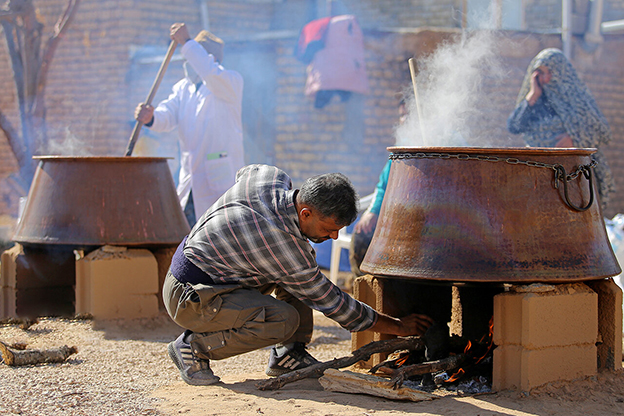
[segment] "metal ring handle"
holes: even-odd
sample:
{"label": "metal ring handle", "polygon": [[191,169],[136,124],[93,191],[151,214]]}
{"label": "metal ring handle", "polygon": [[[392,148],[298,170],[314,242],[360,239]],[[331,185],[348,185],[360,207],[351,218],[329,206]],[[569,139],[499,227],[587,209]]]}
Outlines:
{"label": "metal ring handle", "polygon": [[565,198],[564,199],[565,204],[570,208],[576,211],[583,212],[590,208],[593,203],[594,199],[592,176],[590,168],[586,168],[582,170],[583,175],[588,179],[589,185],[590,198],[588,204],[584,207],[580,207],[572,203],[569,198],[568,191],[567,182],[567,177],[565,169],[562,165],[558,164],[555,167],[555,178],[556,188],[558,188],[557,184],[559,179],[563,182],[564,194]]}

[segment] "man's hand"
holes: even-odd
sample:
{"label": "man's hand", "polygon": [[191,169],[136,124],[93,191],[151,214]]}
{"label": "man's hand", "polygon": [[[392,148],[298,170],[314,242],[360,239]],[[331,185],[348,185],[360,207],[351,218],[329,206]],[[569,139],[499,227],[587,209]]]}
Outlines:
{"label": "man's hand", "polygon": [[183,45],[187,41],[191,39],[187,28],[184,23],[174,23],[170,29],[170,35],[171,39],[177,42],[178,44]]}
{"label": "man's hand", "polygon": [[150,105],[144,103],[140,103],[135,110],[135,119],[143,124],[148,124],[152,121],[154,112],[154,107]]}
{"label": "man's hand", "polygon": [[370,329],[375,332],[400,336],[423,335],[426,331],[434,322],[429,316],[420,314],[411,314],[402,318],[395,318],[385,314],[379,313],[379,318],[376,324],[372,327]]}

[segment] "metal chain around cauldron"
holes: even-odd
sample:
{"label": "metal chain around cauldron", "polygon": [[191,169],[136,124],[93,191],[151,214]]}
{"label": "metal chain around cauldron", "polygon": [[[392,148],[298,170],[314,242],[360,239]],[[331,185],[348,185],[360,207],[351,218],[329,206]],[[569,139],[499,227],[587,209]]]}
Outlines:
{"label": "metal chain around cauldron", "polygon": [[[389,157],[391,160],[421,158],[424,159],[444,159],[475,160],[493,162],[504,162],[514,165],[525,165],[531,167],[547,168],[554,170],[554,188],[559,190],[559,181],[563,182],[564,193],[565,197],[564,201],[569,208],[580,212],[585,211],[590,208],[594,200],[591,168],[593,168],[598,164],[593,158],[590,164],[578,166],[574,172],[567,174],[565,168],[560,164],[550,164],[534,161],[526,161],[515,158],[506,158],[494,156],[482,155],[435,153],[415,152],[417,153],[391,153]],[[582,174],[589,182],[589,187],[590,199],[588,203],[585,207],[581,207],[577,206],[570,201],[568,196],[567,183],[575,179]]]}

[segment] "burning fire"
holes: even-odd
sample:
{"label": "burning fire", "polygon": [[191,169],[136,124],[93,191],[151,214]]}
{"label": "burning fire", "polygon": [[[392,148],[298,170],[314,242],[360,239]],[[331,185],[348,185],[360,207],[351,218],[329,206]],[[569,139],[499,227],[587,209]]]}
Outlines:
{"label": "burning fire", "polygon": [[[468,342],[464,350],[464,354],[468,357],[466,366],[473,366],[478,364],[484,360],[490,353],[493,347],[493,316],[489,322],[489,329],[488,334],[482,336],[477,343]],[[466,372],[465,368],[460,368],[446,380],[445,383],[452,383],[460,379]],[[483,352],[483,345],[485,345],[485,352]]]}

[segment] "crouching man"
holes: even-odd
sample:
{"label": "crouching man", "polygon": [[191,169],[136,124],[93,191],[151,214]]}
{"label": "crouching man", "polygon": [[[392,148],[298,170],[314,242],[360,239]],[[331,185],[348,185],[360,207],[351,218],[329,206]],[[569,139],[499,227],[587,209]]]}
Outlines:
{"label": "crouching man", "polygon": [[168,345],[168,352],[186,383],[194,385],[208,385],[220,381],[210,368],[209,360],[220,360],[272,345],[266,375],[276,376],[317,363],[304,347],[311,339],[313,328],[312,307],[351,331],[371,330],[403,336],[423,334],[433,322],[428,316],[415,314],[399,319],[378,312],[345,293],[322,274],[315,258],[315,252],[307,240],[318,242],[337,238],[339,229],[354,222],[357,214],[357,195],[349,180],[340,173],[324,174],[307,179],[300,188],[293,190],[290,177],[279,168],[263,165],[252,165],[242,168],[237,174],[235,185],[223,194],[203,215],[177,249],[163,287],[164,303],[169,314],[176,323],[186,329],[177,339]]}

